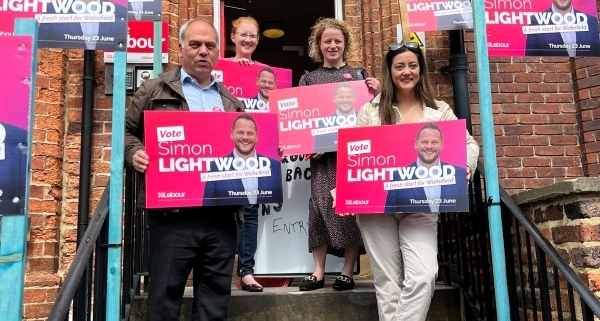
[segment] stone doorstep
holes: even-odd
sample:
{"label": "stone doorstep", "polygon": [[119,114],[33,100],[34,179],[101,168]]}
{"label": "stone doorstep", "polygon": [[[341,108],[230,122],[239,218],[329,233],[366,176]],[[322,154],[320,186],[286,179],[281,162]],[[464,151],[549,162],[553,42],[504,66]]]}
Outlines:
{"label": "stone doorstep", "polygon": [[[334,277],[326,277],[325,288],[313,291],[299,291],[297,285],[289,287],[266,288],[263,293],[252,293],[238,289],[232,286],[232,296],[228,311],[229,321],[290,321],[303,320],[353,321],[378,320],[374,285],[372,281],[357,281],[355,289],[347,291],[335,291],[331,287],[334,281]],[[437,284],[428,316],[427,321],[461,321],[461,297],[458,289],[450,286]],[[145,321],[145,313],[146,295],[136,297],[132,308],[131,321]],[[181,317],[182,321],[191,320],[192,287],[188,287],[185,291]]]}

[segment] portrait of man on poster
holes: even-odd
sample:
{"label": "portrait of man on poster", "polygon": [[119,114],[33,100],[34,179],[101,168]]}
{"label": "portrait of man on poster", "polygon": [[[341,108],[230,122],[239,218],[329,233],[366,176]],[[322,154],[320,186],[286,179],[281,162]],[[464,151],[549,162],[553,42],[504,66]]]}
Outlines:
{"label": "portrait of man on poster", "polygon": [[[281,165],[281,161],[259,154],[256,150],[256,144],[259,138],[259,134],[258,127],[255,120],[250,114],[245,113],[236,117],[232,125],[231,134],[231,138],[234,144],[234,150],[223,157],[233,158],[233,161],[240,159],[247,163],[252,162],[259,164],[261,158],[269,160],[271,176],[239,178],[213,181],[206,182],[203,198],[203,206],[238,205],[243,205],[273,203],[277,203],[281,201],[282,195],[282,186]],[[219,173],[216,163],[212,161],[210,171],[214,173]],[[229,170],[235,170],[232,166]]]}
{"label": "portrait of man on poster", "polygon": [[[337,87],[334,93],[333,100],[337,110],[329,117],[342,117],[346,120],[339,122],[333,122],[333,126],[326,124],[322,121],[319,122],[319,129],[337,126],[341,123],[344,124],[349,124],[356,121],[357,113],[355,109],[355,103],[356,97],[355,92],[352,86],[346,83],[343,83]],[[314,147],[318,152],[318,149],[337,145],[337,131],[330,133],[315,135],[315,140]]]}
{"label": "portrait of man on poster", "polygon": [[[567,25],[565,19],[567,15],[571,17],[576,21],[576,15],[582,15],[586,16],[588,31],[577,31],[546,33],[533,33],[527,34],[525,49],[525,56],[567,56],[571,57],[592,56],[600,56],[600,37],[598,27],[598,18],[581,12],[575,9],[572,4],[572,0],[551,0],[552,3],[549,9],[543,12],[550,14],[557,14],[563,16],[562,25]],[[529,26],[538,26],[537,19],[531,18],[532,24]],[[550,18],[550,25],[556,26]]]}
{"label": "portrait of man on poster", "polygon": [[[385,213],[395,213],[399,212],[414,213],[436,213],[440,212],[440,205],[444,204],[444,200],[456,201],[457,202],[465,198],[467,194],[466,173],[466,169],[452,164],[455,170],[455,183],[451,185],[444,185],[420,187],[414,187],[402,189],[389,190],[386,200],[385,207]],[[439,157],[444,145],[443,136],[442,132],[438,125],[430,123],[424,126],[418,131],[414,146],[418,156],[416,161],[406,167],[424,167],[428,170],[439,171],[441,175],[442,168],[447,165],[452,165],[442,161]],[[396,170],[392,181],[397,182],[403,181]],[[430,201],[428,203],[422,204],[424,200]],[[466,180],[460,183],[459,180]]]}
{"label": "portrait of man on poster", "polygon": [[277,81],[275,73],[271,68],[265,67],[259,71],[257,78],[256,83],[258,90],[257,95],[248,99],[243,100],[244,105],[246,111],[269,111],[269,92],[277,88]]}

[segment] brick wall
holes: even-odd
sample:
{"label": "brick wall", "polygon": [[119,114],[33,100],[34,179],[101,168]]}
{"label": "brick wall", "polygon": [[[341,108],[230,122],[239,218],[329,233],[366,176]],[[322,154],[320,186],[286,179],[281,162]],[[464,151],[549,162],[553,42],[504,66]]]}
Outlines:
{"label": "brick wall", "polygon": [[596,58],[578,58],[573,61],[575,80],[575,94],[579,116],[578,123],[581,133],[581,149],[583,170],[586,176],[598,176],[600,173],[600,59]]}
{"label": "brick wall", "polygon": [[[600,173],[600,58],[578,58],[573,61],[574,80],[575,78],[574,87],[579,116],[578,123],[580,130],[580,136],[581,148],[583,171],[586,176],[598,176]],[[597,8],[600,8],[600,0],[596,1]]]}
{"label": "brick wall", "polygon": [[47,316],[57,295],[60,278],[57,273],[59,252],[61,252],[60,237],[60,232],[63,192],[63,166],[64,118],[66,106],[66,71],[67,56],[65,50],[38,50],[38,57],[39,62],[35,96],[35,116],[33,132],[33,150],[31,163],[32,173],[29,208],[30,214],[29,240],[27,244],[27,256],[24,301],[24,318],[30,320],[35,320]]}

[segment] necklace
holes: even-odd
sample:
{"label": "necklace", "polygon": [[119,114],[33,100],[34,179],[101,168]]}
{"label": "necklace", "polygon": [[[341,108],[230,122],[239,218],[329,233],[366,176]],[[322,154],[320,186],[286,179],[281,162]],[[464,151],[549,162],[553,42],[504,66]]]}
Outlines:
{"label": "necklace", "polygon": [[411,123],[413,115],[414,115],[414,112],[418,103],[416,104],[414,104],[411,112],[410,117],[407,122],[401,122],[404,123]]}

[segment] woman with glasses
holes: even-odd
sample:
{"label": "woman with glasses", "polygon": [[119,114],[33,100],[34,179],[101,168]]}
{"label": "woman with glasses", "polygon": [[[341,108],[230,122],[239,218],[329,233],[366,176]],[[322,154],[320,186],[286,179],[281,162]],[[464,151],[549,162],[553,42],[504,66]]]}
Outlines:
{"label": "woman with glasses", "polygon": [[[326,257],[327,253],[346,258],[342,271],[333,284],[333,288],[337,290],[346,290],[354,288],[353,269],[363,243],[356,221],[355,216],[339,216],[335,214],[333,207],[333,198],[331,192],[335,187],[336,179],[336,152],[310,155],[311,181],[311,196],[309,202],[309,250],[313,255],[315,266],[314,272],[303,279],[298,288],[302,291],[316,290],[323,287]],[[374,78],[367,78],[365,69],[351,67],[345,63],[353,49],[354,43],[346,24],[338,19],[320,19],[313,28],[309,40],[309,55],[316,63],[322,63],[321,67],[313,71],[305,73],[300,80],[299,85],[304,86],[357,80],[364,79],[368,87],[376,94],[379,89],[379,81]]]}
{"label": "woman with glasses", "polygon": [[256,49],[259,39],[259,24],[255,19],[249,16],[243,16],[233,21],[232,26],[231,39],[235,46],[235,56],[230,59],[243,65],[251,65],[255,63],[252,59],[252,55]]}
{"label": "woman with glasses", "polygon": [[[433,294],[438,269],[437,254],[437,231],[438,213],[397,213],[399,214],[357,215],[357,221],[361,231],[373,274],[378,304],[379,321],[399,320],[410,321],[426,320],[427,314]],[[357,126],[371,126],[452,120],[457,118],[446,102],[435,100],[429,80],[423,53],[416,43],[411,42],[391,45],[383,60],[381,94],[361,108],[357,117]],[[467,141],[467,159],[466,180],[470,179],[471,173],[476,167],[479,149],[474,139],[466,131]]]}

